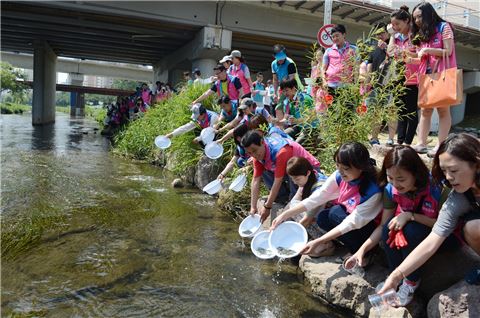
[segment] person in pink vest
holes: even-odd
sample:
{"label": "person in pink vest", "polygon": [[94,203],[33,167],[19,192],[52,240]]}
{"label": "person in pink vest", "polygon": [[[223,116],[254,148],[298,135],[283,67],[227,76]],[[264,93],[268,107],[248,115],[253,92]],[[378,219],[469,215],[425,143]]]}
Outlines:
{"label": "person in pink vest", "polygon": [[417,129],[418,121],[418,116],[417,112],[418,108],[417,102],[418,98],[418,64],[412,63],[411,57],[416,57],[416,47],[411,43],[412,35],[412,19],[407,6],[403,6],[398,10],[391,13],[391,30],[393,30],[387,52],[389,56],[405,63],[405,94],[401,96],[402,107],[399,110],[398,117],[399,115],[397,130],[398,131],[397,140],[398,144],[402,144],[411,145]]}
{"label": "person in pink vest", "polygon": [[230,53],[231,58],[233,63],[228,69],[227,73],[233,76],[238,77],[242,85],[243,90],[243,94],[241,98],[251,97],[253,89],[253,83],[251,79],[250,72],[248,66],[245,64],[240,51],[235,50]]}
{"label": "person in pink vest", "polygon": [[[442,183],[447,187],[451,189],[447,199],[441,207],[438,217],[431,231],[428,235],[388,277],[379,293],[383,293],[392,288],[396,288],[400,282],[430,259],[456,229],[461,228],[462,238],[476,254],[480,256],[480,142],[477,138],[465,133],[449,135],[446,140],[441,143],[433,161],[432,174],[435,180]],[[466,283],[480,285],[480,268],[478,264],[465,275]],[[449,274],[445,272],[438,275]]]}
{"label": "person in pink vest", "polygon": [[331,35],[334,45],[326,50],[323,56],[322,73],[322,84],[325,90],[328,90],[330,94],[335,96],[336,89],[348,83],[351,83],[354,77],[353,74],[355,59],[356,46],[353,45],[346,41],[346,27],[340,24],[336,24],[331,31]]}
{"label": "person in pink vest", "polygon": [[[443,69],[456,67],[456,59],[454,37],[451,25],[440,17],[430,3],[426,2],[422,2],[416,6],[413,11],[413,17],[414,23],[412,27],[412,32],[413,44],[418,45],[420,49],[418,52],[419,74],[427,74],[433,72],[441,72]],[[413,148],[420,153],[427,153],[429,157],[434,157],[440,143],[445,140],[451,127],[451,121],[450,106],[436,108],[439,116],[438,144],[428,152],[427,145],[427,138],[430,130],[433,108],[421,108],[421,115],[418,130],[418,142]],[[444,60],[442,56],[447,56]],[[411,57],[411,61],[416,60]]]}
{"label": "person in pink vest", "polygon": [[232,104],[238,105],[239,98],[243,93],[242,84],[238,78],[227,74],[226,69],[222,64],[218,64],[214,69],[215,75],[217,79],[207,91],[202,94],[202,95],[192,102],[192,104],[196,104],[202,101],[211,95],[216,93],[219,99],[223,96],[228,96]]}
{"label": "person in pink vest", "polygon": [[[390,269],[392,271],[427,237],[437,219],[441,204],[446,200],[447,192],[442,191],[442,187],[431,178],[428,168],[412,147],[399,145],[390,150],[385,157],[379,177],[380,186],[384,186],[382,222],[360,248],[347,262],[347,267],[350,262],[357,262],[362,266],[368,265],[365,259],[366,253],[378,245],[382,240]],[[397,293],[400,300],[399,306],[406,306],[413,298],[414,293],[420,284],[421,271],[417,270],[406,277],[400,286]],[[452,234],[443,245],[442,250],[454,249],[460,247],[460,241]]]}
{"label": "person in pink vest", "polygon": [[144,103],[148,106],[152,105],[151,104],[151,101],[152,93],[147,84],[145,83],[143,83],[141,89],[141,97]]}
{"label": "person in pink vest", "polygon": [[[270,211],[274,202],[278,202],[285,203],[294,196],[298,188],[289,177],[286,172],[286,165],[288,160],[293,156],[297,156],[306,158],[316,170],[320,171],[320,162],[299,144],[291,140],[272,135],[268,137],[263,138],[259,132],[251,130],[241,139],[241,145],[253,159],[254,171],[251,186],[251,203],[250,214],[260,213],[262,222],[270,215]],[[259,196],[261,177],[270,191],[267,199],[259,211],[257,208],[257,204]]]}
{"label": "person in pink vest", "polygon": [[284,221],[300,213],[312,210],[335,199],[333,207],[322,210],[317,216],[317,225],[328,233],[310,242],[303,248],[302,253],[315,257],[330,255],[334,247],[332,240],[337,239],[343,243],[352,254],[356,252],[364,241],[369,237],[376,227],[375,220],[382,210],[382,191],[376,182],[376,169],[367,149],[363,144],[356,142],[350,142],[342,145],[336,152],[334,156],[337,165],[337,169],[325,182],[320,189],[294,207],[287,210],[273,220],[271,229],[275,228]]}

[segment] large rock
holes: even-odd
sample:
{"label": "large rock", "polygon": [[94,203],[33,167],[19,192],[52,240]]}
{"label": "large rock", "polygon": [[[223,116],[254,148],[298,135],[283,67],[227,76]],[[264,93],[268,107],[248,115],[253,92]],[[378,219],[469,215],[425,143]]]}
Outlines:
{"label": "large rock", "polygon": [[[303,256],[300,262],[300,267],[304,274],[306,279],[310,284],[313,295],[335,306],[343,308],[351,311],[356,315],[362,317],[378,317],[376,311],[372,309],[367,296],[375,293],[375,288],[380,282],[384,281],[388,274],[388,269],[379,265],[377,259],[371,266],[367,268],[364,278],[349,274],[341,269],[341,264],[334,262],[338,257],[345,254],[345,250],[336,251],[336,255],[330,257],[312,258],[307,256]],[[425,317],[425,303],[420,299],[416,299],[406,308],[390,309],[380,313],[380,317],[420,317]]]}
{"label": "large rock", "polygon": [[426,299],[430,299],[437,293],[448,288],[464,278],[465,274],[473,267],[480,267],[480,257],[467,246],[464,247],[455,251],[438,253],[431,258],[422,268],[422,282],[417,292],[418,295],[420,295]]}
{"label": "large rock", "polygon": [[218,174],[220,173],[223,168],[218,162],[217,160],[213,160],[205,156],[202,156],[197,164],[195,170],[194,179],[194,183],[200,190],[209,183],[217,178]]}
{"label": "large rock", "polygon": [[470,285],[462,280],[448,289],[434,295],[428,304],[427,310],[429,318],[450,317],[462,318],[473,317],[480,317],[480,286],[476,285]]}

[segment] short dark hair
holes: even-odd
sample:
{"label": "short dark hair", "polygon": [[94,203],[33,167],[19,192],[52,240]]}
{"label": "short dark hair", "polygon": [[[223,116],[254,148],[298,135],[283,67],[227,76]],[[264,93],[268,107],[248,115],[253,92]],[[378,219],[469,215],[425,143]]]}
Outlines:
{"label": "short dark hair", "polygon": [[240,137],[240,138],[244,137],[246,133],[250,130],[247,124],[243,123],[234,128],[233,133],[234,142],[238,145],[241,143],[237,141],[237,138]]}
{"label": "short dark hair", "polygon": [[[451,187],[440,166],[439,156],[445,152],[459,159],[480,167],[480,141],[476,138],[466,133],[462,133],[458,134],[452,134],[448,136],[446,140],[441,143],[434,157],[432,168],[432,175],[436,181],[444,183],[446,186]],[[480,188],[480,174],[477,173],[475,177],[475,184]]]}
{"label": "short dark hair", "polygon": [[226,70],[226,68],[222,65],[224,64],[217,64],[217,66],[212,69],[217,70],[219,70],[221,72]]}
{"label": "short dark hair", "polygon": [[284,52],[286,52],[286,50],[285,46],[284,46],[280,44],[275,44],[273,47],[274,54],[275,54],[279,53],[283,51]]}
{"label": "short dark hair", "polygon": [[268,125],[268,122],[263,115],[258,114],[253,117],[248,124],[248,125],[251,130],[255,129],[259,129],[261,125]]}
{"label": "short dark hair", "polygon": [[259,76],[263,76],[263,73],[261,72],[257,72],[257,74],[255,75]]}
{"label": "short dark hair", "polygon": [[200,105],[199,108],[199,114],[201,115],[206,113],[207,112],[206,108],[202,105]]}
{"label": "short dark hair", "polygon": [[249,147],[253,144],[260,146],[262,142],[262,137],[258,132],[254,130],[249,130],[243,137],[241,141],[241,146],[245,148]]}
{"label": "short dark hair", "polygon": [[224,95],[218,99],[217,103],[218,105],[222,104],[226,104],[230,103],[231,99],[226,95]]}
{"label": "short dark hair", "polygon": [[298,90],[298,85],[296,80],[294,77],[293,79],[285,80],[283,80],[280,84],[280,88],[283,90],[287,88],[294,89],[292,88],[297,88]]}
{"label": "short dark hair", "polygon": [[380,186],[384,186],[388,183],[386,170],[395,166],[407,171],[415,177],[415,187],[418,189],[422,189],[427,186],[429,179],[429,170],[423,161],[414,149],[408,146],[398,145],[387,152],[386,156],[385,156],[381,170],[378,177],[378,182]]}
{"label": "short dark hair", "polygon": [[346,29],[344,25],[340,24],[337,24],[332,28],[330,33],[332,34],[338,32],[343,33],[341,34],[345,34],[346,33]]}

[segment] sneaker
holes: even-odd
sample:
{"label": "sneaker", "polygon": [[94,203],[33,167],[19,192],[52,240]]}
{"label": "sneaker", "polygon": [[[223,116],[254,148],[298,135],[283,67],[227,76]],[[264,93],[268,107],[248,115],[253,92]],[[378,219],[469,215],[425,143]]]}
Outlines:
{"label": "sneaker", "polygon": [[392,139],[388,139],[386,142],[386,146],[393,146],[394,145],[394,141]]}
{"label": "sneaker", "polygon": [[412,300],[414,295],[415,290],[419,287],[420,283],[420,280],[416,282],[412,282],[406,279],[404,279],[397,292],[397,293],[399,300],[399,306],[404,307],[408,305]]}
{"label": "sneaker", "polygon": [[379,140],[375,138],[376,139],[370,139],[369,143],[371,144],[369,145],[378,145],[380,144]]}
{"label": "sneaker", "polygon": [[424,154],[428,152],[428,151],[427,147],[426,147],[422,145],[414,145],[416,146],[412,146],[412,147],[416,152],[420,154]]}
{"label": "sneaker", "polygon": [[471,269],[473,270],[469,271],[465,277],[465,281],[469,284],[476,285],[480,285],[480,268],[475,268],[477,269]]}

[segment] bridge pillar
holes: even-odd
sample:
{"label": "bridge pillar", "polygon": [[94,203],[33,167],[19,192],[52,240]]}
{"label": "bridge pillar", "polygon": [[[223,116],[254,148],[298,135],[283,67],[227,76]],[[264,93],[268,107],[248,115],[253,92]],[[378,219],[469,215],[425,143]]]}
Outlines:
{"label": "bridge pillar", "polygon": [[[70,92],[70,102],[71,106],[70,111],[70,115],[74,117],[84,117],[85,113],[85,102],[84,93]],[[79,86],[83,86],[84,75],[80,73],[69,73],[69,80],[71,85]]]}
{"label": "bridge pillar", "polygon": [[184,70],[185,62],[190,61],[193,69],[198,66],[204,78],[209,77],[213,74],[213,67],[218,63],[216,62],[231,50],[232,32],[216,25],[207,25],[197,33],[194,39],[171,54],[167,56],[154,65],[154,81],[159,80],[165,82],[169,81],[175,83],[182,80],[181,71]]}
{"label": "bridge pillar", "polygon": [[33,95],[32,118],[32,125],[41,125],[55,122],[56,87],[56,65],[57,57],[56,55],[45,40],[34,40],[33,77]]}

